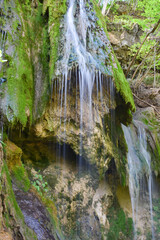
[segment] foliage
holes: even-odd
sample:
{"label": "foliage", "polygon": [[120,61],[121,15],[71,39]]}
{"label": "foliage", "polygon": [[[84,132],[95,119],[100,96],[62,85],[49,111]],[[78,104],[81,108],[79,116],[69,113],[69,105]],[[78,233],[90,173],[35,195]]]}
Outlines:
{"label": "foliage", "polygon": [[6,145],[1,139],[0,142],[2,145],[2,146],[6,146]]}
{"label": "foliage", "polygon": [[138,10],[142,12],[141,15],[142,17],[143,15],[144,19],[138,22],[140,23],[143,28],[147,28],[151,26],[151,25],[156,23],[159,20],[160,16],[159,17],[160,9],[160,0],[139,0],[137,5],[136,10]]}
{"label": "foliage", "polygon": [[[156,1],[157,0],[137,0],[136,2],[132,1],[128,2],[122,1],[116,1],[111,10],[112,10],[113,18],[113,22],[117,23],[121,23],[124,29],[125,28],[129,33],[135,25],[136,24],[138,24],[139,30],[141,29],[141,33],[140,42],[134,44],[131,48],[131,55],[133,58],[141,44],[145,38],[147,33],[151,31],[160,18],[159,16],[160,8],[160,0]],[[160,26],[159,26],[154,33],[149,36],[142,46],[141,50],[136,58],[136,64],[134,64],[134,68],[135,67],[137,63],[141,62],[144,58],[144,61],[142,65],[139,70],[140,76],[144,75],[148,66],[152,66],[150,72],[155,73],[154,71],[159,71],[160,69],[160,48],[158,43],[160,34],[159,30]],[[145,57],[146,55],[157,42],[157,45],[151,52],[147,57]],[[138,77],[138,71],[137,73],[136,77],[137,75]],[[121,9],[120,11],[118,10]],[[155,70],[154,69],[155,66]]]}
{"label": "foliage", "polygon": [[44,181],[43,177],[40,173],[39,171],[38,173],[34,175],[34,180],[32,182],[33,185],[37,190],[40,194],[41,196],[43,191],[44,193],[44,191],[47,192],[48,190],[48,186],[47,188],[48,184],[46,181]]}

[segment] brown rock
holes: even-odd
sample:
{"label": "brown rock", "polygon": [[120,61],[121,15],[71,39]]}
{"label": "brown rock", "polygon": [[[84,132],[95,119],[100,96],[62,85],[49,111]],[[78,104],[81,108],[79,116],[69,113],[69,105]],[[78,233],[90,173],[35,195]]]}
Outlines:
{"label": "brown rock", "polygon": [[13,240],[12,236],[7,232],[0,232],[0,240]]}
{"label": "brown rock", "polygon": [[114,45],[116,45],[120,44],[120,41],[113,33],[109,32],[108,31],[109,37],[110,42]]}

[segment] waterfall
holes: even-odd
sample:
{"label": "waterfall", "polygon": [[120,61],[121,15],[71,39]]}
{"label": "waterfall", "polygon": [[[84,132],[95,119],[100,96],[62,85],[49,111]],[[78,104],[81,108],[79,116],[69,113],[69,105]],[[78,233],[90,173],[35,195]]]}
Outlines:
{"label": "waterfall", "polygon": [[[128,160],[129,182],[129,187],[131,199],[133,219],[134,229],[134,239],[137,239],[137,234],[138,220],[141,214],[140,205],[143,204],[142,208],[146,208],[144,207],[145,202],[149,203],[150,213],[150,220],[151,224],[150,224],[152,235],[152,240],[154,240],[155,239],[154,234],[153,217],[152,206],[152,178],[151,161],[151,157],[148,151],[147,150],[147,142],[146,133],[144,128],[140,122],[136,121],[134,121],[134,125],[136,126],[138,132],[136,136],[135,131],[136,130],[131,127],[127,127],[123,125],[122,126],[124,133],[125,138],[128,146],[128,154],[127,156]],[[148,186],[148,190],[149,198],[146,194],[146,189],[144,194],[143,192],[145,187],[145,185],[144,187],[145,178]],[[143,199],[143,194],[145,195]]]}
{"label": "waterfall", "polygon": [[[66,132],[67,122],[68,106],[70,106],[70,98],[74,96],[75,105],[73,111],[76,115],[75,118],[80,129],[79,150],[79,155],[83,156],[83,135],[86,134],[90,138],[91,131],[94,127],[96,122],[100,120],[99,112],[104,114],[109,112],[109,109],[114,109],[114,104],[115,100],[114,96],[115,88],[111,78],[109,69],[103,64],[101,64],[96,53],[94,57],[88,49],[87,37],[88,35],[94,45],[94,42],[92,38],[91,27],[92,24],[88,17],[84,0],[77,1],[73,0],[69,0],[68,10],[65,17],[65,44],[63,47],[63,58],[57,61],[57,65],[61,71],[61,75],[58,69],[56,72],[56,76],[53,81],[53,92],[56,97],[56,103],[59,107],[60,111],[60,132],[58,141],[65,143],[66,141]],[[109,101],[109,106],[107,106],[104,100],[104,95],[108,95]],[[111,125],[113,129],[114,120]],[[113,111],[110,115],[114,116]]]}

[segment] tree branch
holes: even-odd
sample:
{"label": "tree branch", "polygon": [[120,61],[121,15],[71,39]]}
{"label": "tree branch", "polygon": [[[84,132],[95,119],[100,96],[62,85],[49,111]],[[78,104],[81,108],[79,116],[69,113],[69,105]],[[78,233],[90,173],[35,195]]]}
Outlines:
{"label": "tree branch", "polygon": [[142,65],[146,60],[146,59],[150,54],[151,52],[158,43],[156,43],[145,56],[143,60],[137,67],[132,77],[131,82],[132,82],[137,72]]}
{"label": "tree branch", "polygon": [[160,111],[159,113],[155,106],[141,99],[135,94],[133,93],[134,98],[135,97],[140,101],[148,105],[149,107],[150,105],[159,116],[160,118]]}

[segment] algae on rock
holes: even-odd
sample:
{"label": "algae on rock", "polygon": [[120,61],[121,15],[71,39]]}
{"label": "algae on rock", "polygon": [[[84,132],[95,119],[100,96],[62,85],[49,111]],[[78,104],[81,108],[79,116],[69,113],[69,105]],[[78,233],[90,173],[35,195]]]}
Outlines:
{"label": "algae on rock", "polygon": [[49,67],[48,58],[49,45],[47,29],[47,24],[44,16],[42,18],[42,5],[39,1],[35,6],[28,2],[26,3],[22,3],[18,1],[4,1],[2,8],[4,21],[2,27],[1,35],[4,31],[6,38],[4,41],[4,54],[9,63],[2,68],[3,74],[7,79],[5,94],[2,108],[4,113],[7,117],[8,121],[15,125],[18,121],[24,128],[27,124],[27,123],[31,125],[34,120],[40,117],[48,100],[49,88],[49,76],[48,71]]}

